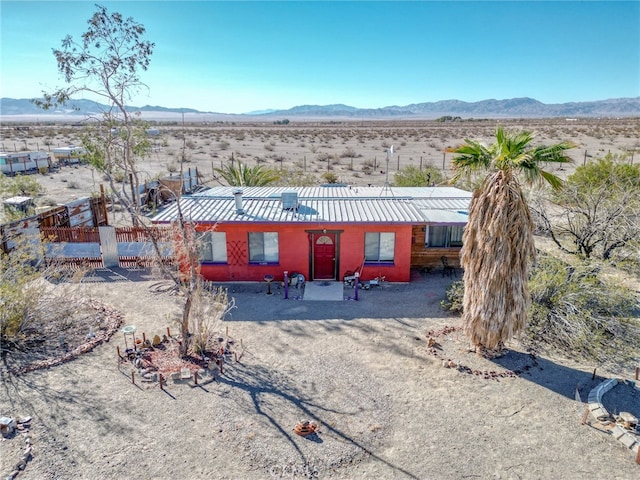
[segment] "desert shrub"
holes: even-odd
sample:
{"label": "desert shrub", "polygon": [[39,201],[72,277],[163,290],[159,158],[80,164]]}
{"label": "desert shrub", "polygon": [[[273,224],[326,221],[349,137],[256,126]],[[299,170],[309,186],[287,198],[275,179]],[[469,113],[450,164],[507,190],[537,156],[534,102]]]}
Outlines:
{"label": "desert shrub", "polygon": [[0,173],[0,197],[23,196],[29,196],[34,197],[43,193],[44,189],[33,176],[27,175],[17,175],[13,177],[8,177]]}
{"label": "desert shrub", "polygon": [[599,265],[592,263],[588,263],[572,266],[550,256],[542,256],[532,272],[530,287],[533,301],[530,322],[524,342],[537,347],[555,347],[570,355],[578,355],[612,365],[638,359],[638,345],[640,345],[640,324],[637,319],[639,304],[632,291],[610,279],[604,280],[600,274]]}
{"label": "desert shrub", "polygon": [[112,177],[115,182],[117,182],[121,183],[125,181],[125,178],[124,171],[118,169],[113,172],[112,173]]}
{"label": "desert shrub", "polygon": [[7,254],[0,249],[0,300],[2,307],[0,311],[0,351],[6,351],[16,347],[24,351],[25,345],[20,345],[23,339],[21,335],[36,319],[50,318],[58,310],[66,306],[74,307],[67,297],[64,302],[58,299],[43,300],[50,296],[50,291],[40,279],[61,280],[65,273],[55,266],[46,266],[42,260],[44,253],[43,243],[32,235],[22,234],[12,238],[15,247]]}
{"label": "desert shrub", "polygon": [[230,144],[231,143],[225,140],[223,140],[218,142],[218,148],[221,150],[225,150],[229,148]]}
{"label": "desert shrub", "polygon": [[444,179],[439,169],[429,166],[421,170],[419,168],[412,166],[408,166],[395,173],[394,178],[394,185],[402,187],[413,187],[428,186],[432,184],[440,184]]}
{"label": "desert shrub", "polygon": [[198,282],[193,297],[189,319],[189,331],[192,335],[191,342],[191,346],[196,354],[203,354],[208,351],[211,351],[216,339],[220,336],[220,328],[225,315],[234,307],[234,300],[229,300],[226,289],[221,287],[214,287],[210,289],[202,282]]}
{"label": "desert shrub", "polygon": [[[533,302],[529,314],[529,323],[520,339],[524,346],[538,351],[555,350],[570,356],[576,356],[603,364],[613,369],[640,359],[640,323],[637,318],[640,310],[640,304],[631,290],[608,278],[604,279],[597,264],[589,263],[570,265],[550,255],[540,255],[530,275],[529,286]],[[456,282],[447,290],[447,300],[441,303],[443,309],[457,313],[461,313],[464,290],[463,282]]]}
{"label": "desert shrub", "polygon": [[330,184],[334,184],[339,182],[339,178],[338,177],[335,173],[331,172],[327,172],[323,173],[322,178],[325,182],[326,183]]}
{"label": "desert shrub", "polygon": [[446,299],[441,301],[440,305],[442,309],[453,313],[460,314],[463,312],[463,306],[464,284],[463,280],[459,280],[452,283],[446,291],[445,295]]}
{"label": "desert shrub", "polygon": [[347,147],[340,155],[341,158],[353,158],[358,157],[358,155],[356,151],[351,147]]}
{"label": "desert shrub", "polygon": [[319,182],[317,177],[311,173],[306,173],[298,163],[295,168],[291,169],[285,168],[279,171],[278,172],[278,179],[275,183],[275,185],[282,186],[310,186],[317,185]]}

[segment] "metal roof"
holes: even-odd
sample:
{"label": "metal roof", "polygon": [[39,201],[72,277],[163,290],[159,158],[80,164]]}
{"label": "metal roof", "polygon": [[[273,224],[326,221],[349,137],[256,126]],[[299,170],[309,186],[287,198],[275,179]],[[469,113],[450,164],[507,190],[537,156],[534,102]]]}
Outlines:
{"label": "metal roof", "polygon": [[[438,210],[452,214],[452,223],[460,223],[460,212],[468,211],[471,193],[452,187],[246,187],[215,187],[180,199],[180,207],[185,218],[192,222],[203,223],[229,222],[328,223],[428,223]],[[178,205],[172,204],[153,218],[152,222],[165,223],[176,221],[178,214]],[[298,197],[298,207],[294,209],[283,209],[282,194],[296,192]],[[242,214],[238,214],[234,192],[242,191]],[[441,213],[436,221],[443,222]]]}

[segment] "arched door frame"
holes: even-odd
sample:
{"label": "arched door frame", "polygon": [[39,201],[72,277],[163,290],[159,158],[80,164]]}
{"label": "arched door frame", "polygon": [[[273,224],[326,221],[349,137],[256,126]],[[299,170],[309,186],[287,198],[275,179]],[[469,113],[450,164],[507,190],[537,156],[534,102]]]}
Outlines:
{"label": "arched door frame", "polygon": [[309,280],[313,280],[315,277],[314,252],[315,243],[317,238],[322,235],[327,234],[335,235],[335,263],[333,280],[338,280],[339,278],[338,272],[340,271],[340,235],[345,231],[343,230],[315,229],[311,230],[304,230],[308,233],[309,245]]}

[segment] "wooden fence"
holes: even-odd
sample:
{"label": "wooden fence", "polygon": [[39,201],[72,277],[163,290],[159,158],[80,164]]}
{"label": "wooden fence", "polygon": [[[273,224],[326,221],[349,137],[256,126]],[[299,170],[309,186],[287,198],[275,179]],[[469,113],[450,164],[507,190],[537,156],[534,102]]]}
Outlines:
{"label": "wooden fence", "polygon": [[89,227],[41,227],[40,231],[45,244],[46,263],[74,269],[86,267],[92,268],[109,267],[147,267],[159,264],[171,265],[175,263],[173,252],[174,231],[170,228],[162,227],[114,227],[104,226],[99,228]]}

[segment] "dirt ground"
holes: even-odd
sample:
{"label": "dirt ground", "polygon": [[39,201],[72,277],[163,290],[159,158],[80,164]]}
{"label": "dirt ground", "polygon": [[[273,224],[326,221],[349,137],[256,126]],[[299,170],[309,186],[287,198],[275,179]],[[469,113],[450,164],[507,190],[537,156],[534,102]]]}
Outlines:
{"label": "dirt ground", "polygon": [[[131,365],[117,362],[117,346],[123,351],[126,343],[120,329],[110,340],[77,359],[52,368],[15,376],[4,375],[0,393],[0,414],[32,418],[28,432],[34,455],[18,479],[173,478],[267,479],[272,478],[386,478],[447,479],[475,478],[528,479],[638,478],[639,466],[634,463],[634,455],[605,433],[581,423],[584,403],[590,390],[609,374],[593,366],[547,355],[531,356],[514,342],[506,356],[490,361],[469,353],[456,317],[446,315],[439,305],[452,279],[436,271],[428,274],[414,272],[411,284],[388,284],[360,293],[358,301],[305,301],[294,291],[287,300],[279,287],[269,297],[262,283],[242,283],[226,285],[236,304],[221,329],[244,348],[238,363],[230,359],[218,381],[175,383],[170,380],[162,391],[156,383],[130,382]],[[77,295],[92,304],[99,302],[123,312],[122,325],[135,325],[139,335],[163,334],[180,308],[180,298],[154,288],[157,282],[146,270],[99,271],[75,287],[60,285],[66,296]],[[7,475],[23,454],[25,433],[0,442],[0,474]],[[295,435],[292,428],[303,419],[319,425],[319,432],[306,438]],[[345,286],[345,298],[353,297],[353,290]],[[436,344],[429,348],[428,338],[435,338]],[[442,366],[450,360],[457,368]]]}

